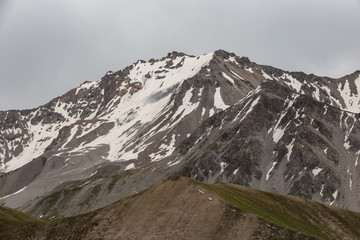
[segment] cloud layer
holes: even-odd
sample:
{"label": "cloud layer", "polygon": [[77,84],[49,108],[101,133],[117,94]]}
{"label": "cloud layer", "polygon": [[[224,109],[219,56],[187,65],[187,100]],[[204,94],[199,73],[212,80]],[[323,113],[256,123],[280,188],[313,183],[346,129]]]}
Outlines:
{"label": "cloud layer", "polygon": [[129,1],[71,0],[1,0],[0,8],[0,110],[32,108],[43,104],[88,80],[92,81],[100,79],[108,70],[119,70],[140,59],[159,58],[174,50],[194,55],[199,55],[219,49],[224,49],[242,56],[247,56],[253,61],[292,71],[301,71],[334,77],[339,77],[360,69],[360,0],[317,0],[313,1],[287,0],[222,0],[185,0],[181,1],[167,0],[135,0]]}

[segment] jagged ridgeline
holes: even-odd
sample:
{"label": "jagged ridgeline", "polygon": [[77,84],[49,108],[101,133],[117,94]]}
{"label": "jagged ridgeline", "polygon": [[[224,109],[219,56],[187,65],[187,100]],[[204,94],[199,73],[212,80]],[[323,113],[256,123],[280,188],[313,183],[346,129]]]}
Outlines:
{"label": "jagged ridgeline", "polygon": [[285,71],[252,62],[247,58],[220,50],[200,56],[190,56],[182,53],[172,52],[162,59],[137,62],[121,71],[109,72],[98,82],[87,82],[42,106],[35,109],[0,111],[0,202],[6,206],[19,209],[42,219],[81,214],[106,206],[122,198],[147,189],[150,185],[173,176],[182,175],[208,183],[225,182],[238,184],[266,191],[299,196],[355,211],[360,211],[359,192],[359,168],[360,140],[359,109],[360,71],[338,79]]}

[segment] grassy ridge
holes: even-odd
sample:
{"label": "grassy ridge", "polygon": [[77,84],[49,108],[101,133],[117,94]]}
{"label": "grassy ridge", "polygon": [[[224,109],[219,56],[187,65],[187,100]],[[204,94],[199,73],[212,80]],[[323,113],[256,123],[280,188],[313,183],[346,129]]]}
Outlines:
{"label": "grassy ridge", "polygon": [[42,223],[42,221],[29,215],[23,213],[19,211],[5,207],[0,207],[0,239],[27,239],[31,236],[35,234],[38,225]]}
{"label": "grassy ridge", "polygon": [[[111,205],[112,207],[121,206],[121,201],[126,201],[130,204],[138,201],[145,196],[141,193],[150,193],[146,196],[152,198],[152,194],[160,192],[160,196],[166,195],[164,186],[173,186],[170,181],[179,181],[184,190],[190,187],[196,185],[196,189],[201,189],[208,192],[222,202],[223,201],[228,205],[240,211],[253,214],[264,220],[277,226],[281,229],[287,229],[315,239],[360,239],[360,214],[346,210],[325,205],[309,200],[291,196],[280,195],[248,188],[232,184],[221,183],[217,184],[208,184],[187,178],[181,177],[176,177],[158,184],[143,192],[119,201],[120,204],[116,203]],[[94,226],[98,226],[100,219],[105,216],[104,211],[109,208],[100,209],[83,215],[58,219],[50,222],[45,222],[18,211],[4,207],[0,207],[0,239],[32,239],[38,235],[51,236],[57,230],[61,237],[65,237],[64,232],[72,239],[82,239]],[[107,222],[103,229],[111,229],[120,220],[115,217],[116,222]],[[92,222],[92,218],[99,218],[96,222]]]}
{"label": "grassy ridge", "polygon": [[360,214],[342,209],[331,207],[309,200],[291,196],[287,196],[260,191],[231,184],[216,184],[212,185],[199,183],[204,187],[220,196],[224,201],[233,207],[245,212],[252,213],[281,227],[289,229],[296,232],[299,232],[305,235],[319,239],[342,239],[349,236],[353,239],[360,239]]}

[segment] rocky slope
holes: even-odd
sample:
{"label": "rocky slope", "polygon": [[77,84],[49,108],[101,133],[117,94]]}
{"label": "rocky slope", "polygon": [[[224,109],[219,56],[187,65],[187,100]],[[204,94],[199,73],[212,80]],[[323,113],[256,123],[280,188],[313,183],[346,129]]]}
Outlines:
{"label": "rocky slope", "polygon": [[180,145],[179,150],[180,156],[174,159],[187,159],[180,170],[182,174],[201,181],[210,182],[230,182],[268,191],[299,196],[342,207],[355,210],[359,210],[359,173],[358,162],[360,142],[359,137],[359,115],[351,112],[346,112],[325,103],[319,102],[307,95],[297,93],[275,81],[262,83],[260,88],[238,103],[203,123],[192,135]]}
{"label": "rocky slope", "polygon": [[16,111],[0,111],[0,202],[10,207],[19,208],[38,217],[46,218],[74,215],[94,210],[145,189],[154,183],[172,176],[180,174],[211,183],[221,181],[232,182],[268,191],[301,196],[336,206],[359,211],[358,160],[359,152],[359,103],[360,71],[338,79],[333,79],[295,72],[288,72],[268,66],[259,65],[246,58],[220,50],[212,53],[197,57],[174,52],[161,59],[137,62],[121,71],[107,73],[99,82],[87,82],[37,109]]}
{"label": "rocky slope", "polygon": [[[268,193],[231,184],[223,184],[209,185],[185,178],[174,178],[155,185],[145,191],[117,202],[97,211],[80,216],[45,222],[34,221],[31,229],[28,228],[28,220],[23,215],[25,227],[20,224],[2,231],[0,238],[13,239],[153,239],[356,239],[360,237],[358,226],[360,222],[360,215],[357,213],[327,206],[311,201],[299,198]],[[10,215],[8,209],[4,216]]]}

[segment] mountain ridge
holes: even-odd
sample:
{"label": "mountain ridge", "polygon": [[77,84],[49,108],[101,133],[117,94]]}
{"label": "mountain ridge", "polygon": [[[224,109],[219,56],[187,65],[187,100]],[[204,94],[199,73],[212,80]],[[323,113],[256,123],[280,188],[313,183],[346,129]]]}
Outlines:
{"label": "mountain ridge", "polygon": [[[148,61],[138,61],[123,70],[107,73],[98,82],[87,82],[42,106],[33,110],[0,112],[0,162],[2,174],[0,178],[0,203],[49,218],[63,214],[67,216],[93,210],[145,189],[154,183],[180,173],[210,183],[222,180],[242,184],[264,190],[301,196],[353,210],[359,211],[358,162],[360,151],[359,131],[360,71],[338,79],[333,79],[297,72],[288,72],[269,66],[259,65],[246,58],[222,50],[196,57],[180,53],[172,53],[160,59]],[[49,204],[60,211],[49,212]],[[89,203],[86,208],[82,202]]]}
{"label": "mountain ridge", "polygon": [[[96,239],[100,237],[107,239],[175,239],[183,238],[190,239],[330,239],[356,239],[360,234],[356,226],[360,220],[359,213],[328,206],[297,197],[274,194],[227,183],[208,184],[182,177],[175,177],[155,184],[146,190],[137,194],[123,199],[106,207],[83,215],[44,222],[35,219],[31,229],[22,228],[21,222],[12,228],[2,231],[1,237],[8,239],[20,239],[24,237],[28,239]],[[19,238],[13,232],[21,233]]]}

